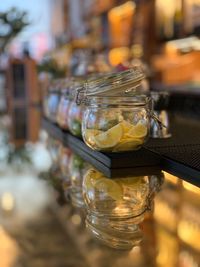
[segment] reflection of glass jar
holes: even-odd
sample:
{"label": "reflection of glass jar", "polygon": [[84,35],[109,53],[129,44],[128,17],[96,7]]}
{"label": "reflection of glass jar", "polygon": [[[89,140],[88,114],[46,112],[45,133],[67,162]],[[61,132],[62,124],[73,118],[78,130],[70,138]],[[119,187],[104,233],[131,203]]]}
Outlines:
{"label": "reflection of glass jar", "polygon": [[59,83],[61,82],[57,81],[54,83],[53,83],[49,91],[48,102],[48,117],[52,122],[56,122],[57,116],[57,111],[60,99]]}
{"label": "reflection of glass jar", "polygon": [[137,177],[131,177],[112,179],[106,177],[98,171],[94,169],[89,169],[84,176],[83,183],[83,195],[87,210],[88,215],[86,221],[87,226],[96,237],[108,245],[112,247],[123,249],[129,249],[138,244],[141,240],[141,234],[139,224],[143,221],[146,211],[150,209],[151,207],[153,197],[158,188],[157,184],[159,184],[155,176],[149,177],[145,176]]}
{"label": "reflection of glass jar", "polygon": [[[82,105],[76,105],[78,104],[74,101],[71,101],[69,108],[68,119],[68,126],[71,133],[76,136],[81,137],[82,135],[81,129],[82,125],[83,107]],[[80,87],[81,87],[81,83],[77,82],[74,82],[74,90]],[[72,89],[71,94],[72,94],[73,94],[73,90]],[[71,95],[71,98],[73,98],[72,95]]]}
{"label": "reflection of glass jar", "polygon": [[68,148],[63,146],[60,147],[59,155],[59,159],[60,169],[62,174],[62,178],[67,181],[68,180],[70,176],[69,171],[69,165],[72,151]]}
{"label": "reflection of glass jar", "polygon": [[110,179],[106,177],[101,173],[94,169],[90,169],[86,174],[84,178],[83,184],[83,188],[84,198],[87,205],[91,213],[101,216],[118,217],[125,218],[138,216],[146,210],[149,192],[149,180],[147,176],[141,177],[131,177],[114,179]]}
{"label": "reflection of glass jar", "polygon": [[82,186],[83,176],[88,166],[86,162],[81,158],[77,155],[73,154],[72,155],[70,159],[69,169],[70,177],[70,195],[72,202],[73,205],[77,207],[83,207],[84,205],[84,203],[82,195]]}
{"label": "reflection of glass jar", "polygon": [[148,97],[136,94],[136,88],[139,86],[143,76],[140,72],[130,71],[105,76],[105,78],[101,78],[95,81],[89,81],[85,86],[85,102],[86,108],[84,115],[82,129],[83,138],[86,144],[95,150],[116,152],[134,150],[139,149],[147,139],[149,131],[150,121],[150,102]]}
{"label": "reflection of glass jar", "polygon": [[104,244],[105,244],[110,247],[118,249],[122,249],[127,250],[131,249],[135,246],[139,245],[142,239],[142,233],[138,224],[138,221],[134,218],[127,219],[123,221],[117,220],[116,221],[109,218],[107,219],[95,216],[91,214],[88,214],[86,218],[86,225],[93,235]]}
{"label": "reflection of glass jar", "polygon": [[68,119],[69,107],[71,102],[69,98],[69,82],[67,79],[63,85],[64,88],[63,88],[60,101],[59,104],[57,114],[57,122],[59,126],[63,129],[68,129]]}
{"label": "reflection of glass jar", "polygon": [[81,129],[82,121],[82,107],[77,105],[75,102],[71,102],[69,109],[68,124],[69,129],[72,134],[76,136],[81,137],[82,135]]}

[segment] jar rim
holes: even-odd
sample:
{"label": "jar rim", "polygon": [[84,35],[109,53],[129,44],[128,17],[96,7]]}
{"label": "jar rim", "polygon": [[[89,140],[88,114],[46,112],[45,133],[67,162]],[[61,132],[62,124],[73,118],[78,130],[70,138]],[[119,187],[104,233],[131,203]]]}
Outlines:
{"label": "jar rim", "polygon": [[144,107],[149,106],[150,108],[151,99],[152,98],[146,95],[127,95],[125,96],[109,96],[103,97],[98,96],[90,98],[89,98],[85,101],[85,105],[89,107],[95,107],[100,106],[98,107],[109,106],[116,106],[116,107],[120,106],[139,107]]}
{"label": "jar rim", "polygon": [[135,67],[133,68],[125,71],[114,73],[110,73],[105,75],[101,77],[96,78],[88,79],[85,84],[85,96],[87,97],[102,96],[116,96],[121,95],[121,96],[129,92],[135,92],[134,89],[135,89],[139,86],[141,82],[144,77],[144,74],[140,67]]}
{"label": "jar rim", "polygon": [[103,75],[98,75],[98,77],[91,76],[88,80],[78,88],[76,88],[74,96],[77,104],[80,104],[89,101],[87,100],[96,97],[125,97],[130,95],[135,96],[141,93],[140,87],[142,79],[145,77],[143,72],[140,67],[136,66],[125,71],[114,73],[110,73]]}

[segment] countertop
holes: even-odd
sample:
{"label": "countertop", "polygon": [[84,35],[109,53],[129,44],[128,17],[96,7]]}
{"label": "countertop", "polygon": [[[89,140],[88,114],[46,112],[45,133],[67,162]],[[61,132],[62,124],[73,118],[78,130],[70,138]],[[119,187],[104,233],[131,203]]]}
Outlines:
{"label": "countertop", "polygon": [[[91,234],[85,227],[85,207],[79,208],[75,207],[65,195],[63,184],[59,177],[58,173],[54,173],[54,180],[57,179],[56,187],[51,191],[53,183],[50,178],[46,179],[46,185],[49,191],[49,198],[45,205],[42,200],[39,208],[35,210],[34,204],[37,194],[31,194],[25,205],[29,205],[29,208],[35,211],[32,217],[24,217],[19,226],[16,219],[17,214],[13,212],[1,214],[0,220],[1,224],[0,229],[0,267],[16,267],[20,266],[33,267],[60,267],[64,266],[85,267],[108,267],[115,266],[134,267],[181,266],[192,266],[196,267],[200,266],[200,247],[199,243],[200,229],[200,189],[179,179],[168,174],[165,174],[165,180],[160,191],[155,196],[154,203],[152,211],[147,214],[144,221],[141,225],[142,233],[142,240],[140,244],[128,251],[122,251],[110,248],[100,243]],[[39,179],[37,186],[39,191],[41,181]],[[20,180],[16,181],[19,185]],[[17,195],[15,195],[17,201]]]}

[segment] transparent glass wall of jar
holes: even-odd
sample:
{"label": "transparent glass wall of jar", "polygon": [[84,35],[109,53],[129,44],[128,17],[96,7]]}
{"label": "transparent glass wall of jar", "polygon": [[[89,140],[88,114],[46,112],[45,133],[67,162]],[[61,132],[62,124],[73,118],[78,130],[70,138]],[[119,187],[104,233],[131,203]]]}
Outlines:
{"label": "transparent glass wall of jar", "polygon": [[47,101],[46,99],[47,103],[46,105],[45,112],[46,114],[48,119],[55,123],[57,120],[57,112],[60,100],[60,94],[61,84],[61,80],[55,80],[50,84],[48,96]]}
{"label": "transparent glass wall of jar", "polygon": [[65,130],[69,129],[68,128],[68,123],[69,109],[71,101],[69,96],[70,90],[71,81],[68,77],[68,79],[63,80],[61,91],[61,96],[57,112],[57,122],[60,127]]}
{"label": "transparent glass wall of jar", "polygon": [[76,89],[77,90],[83,86],[83,81],[79,80],[74,80],[72,83],[70,91],[70,96],[71,102],[69,107],[68,116],[68,128],[70,132],[74,135],[78,137],[82,137],[82,130],[83,112],[83,105],[78,105],[75,100],[73,100]]}

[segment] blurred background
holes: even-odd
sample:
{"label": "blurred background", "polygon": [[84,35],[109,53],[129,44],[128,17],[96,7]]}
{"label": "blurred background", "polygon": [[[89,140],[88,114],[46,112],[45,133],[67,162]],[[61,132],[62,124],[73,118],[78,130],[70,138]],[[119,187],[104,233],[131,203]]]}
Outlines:
{"label": "blurred background", "polygon": [[[200,0],[137,0],[133,1],[117,0],[6,0],[0,2],[0,263],[0,267],[79,266],[123,266],[200,267],[199,247],[200,227],[199,188],[167,173],[164,174],[165,178],[164,188],[155,199],[155,213],[146,215],[143,227],[145,242],[137,246],[127,253],[119,253],[102,246],[97,245],[85,229],[85,213],[76,208],[84,205],[81,191],[84,162],[60,142],[52,138],[42,129],[41,124],[46,99],[51,102],[48,107],[50,111],[49,118],[53,123],[58,122],[56,115],[61,90],[65,85],[65,79],[74,76],[82,78],[92,74],[99,74],[126,70],[136,65],[142,68],[146,76],[142,87],[146,93],[162,93],[162,108],[171,115],[176,116],[175,123],[189,121],[190,128],[199,129],[200,105]],[[79,189],[75,195],[69,193],[70,183]],[[62,109],[61,113],[65,115],[67,109]],[[166,138],[171,136],[167,131]],[[69,205],[70,198],[73,205]],[[48,98],[52,94],[52,99]]]}
{"label": "blurred background", "polygon": [[[89,0],[29,1],[28,2],[7,0],[0,4],[0,71],[1,75],[0,84],[0,92],[1,96],[0,107],[1,112],[8,111],[12,117],[15,101],[21,102],[21,111],[15,111],[15,121],[23,109],[23,103],[28,101],[32,106],[41,104],[41,100],[48,82],[52,79],[74,76],[82,76],[94,73],[103,73],[127,69],[134,65],[141,65],[145,72],[147,78],[145,86],[147,90],[162,91],[169,92],[174,95],[179,94],[179,98],[176,102],[171,104],[172,108],[191,113],[191,106],[197,106],[193,115],[199,114],[199,102],[193,104],[194,99],[199,96],[200,46],[199,36],[200,32],[200,0],[169,0],[165,1],[157,0],[139,0],[131,1],[115,0],[107,1]],[[36,126],[39,122],[39,114],[32,109],[31,117],[35,122]],[[30,130],[31,139],[36,139],[37,134]],[[26,122],[25,112],[22,119],[21,126]],[[190,95],[190,103],[186,103],[185,98]],[[14,82],[16,88],[13,96],[12,89]],[[23,78],[25,83],[23,91],[21,87]],[[30,92],[24,101],[25,91]]]}

